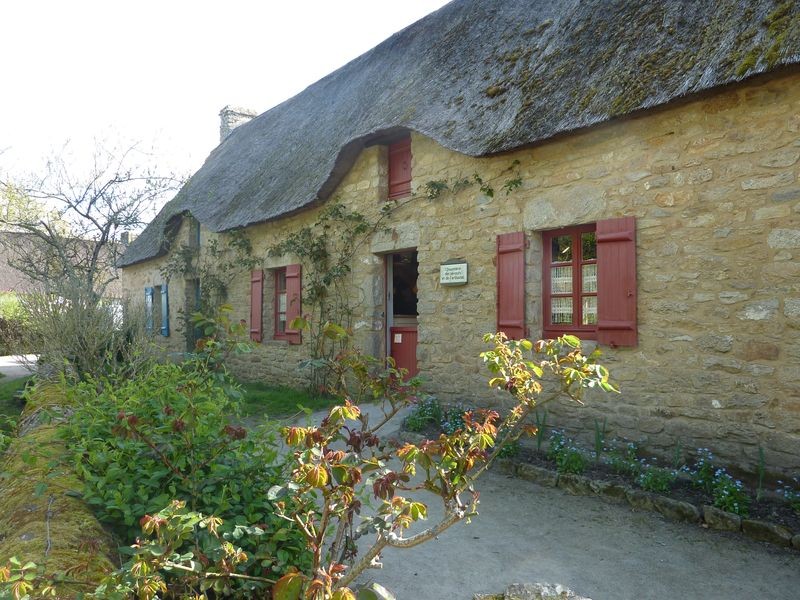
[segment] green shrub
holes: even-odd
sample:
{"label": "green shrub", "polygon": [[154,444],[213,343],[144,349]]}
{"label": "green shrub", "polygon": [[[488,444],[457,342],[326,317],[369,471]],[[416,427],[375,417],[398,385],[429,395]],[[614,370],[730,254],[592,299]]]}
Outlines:
{"label": "green shrub", "polygon": [[716,469],[714,463],[713,453],[707,448],[697,448],[697,456],[694,469],[686,467],[683,470],[688,473],[694,486],[705,491],[708,495],[713,493],[715,474]]}
{"label": "green shrub", "polygon": [[428,395],[419,400],[405,420],[405,428],[410,431],[417,432],[423,431],[429,425],[434,425],[439,428],[443,416],[441,406],[438,400],[433,396]]}
{"label": "green shrub", "polygon": [[[269,487],[286,480],[288,473],[278,460],[275,428],[263,427],[254,434],[230,422],[238,408],[219,383],[194,361],[183,365],[167,364],[154,366],[136,379],[82,383],[70,388],[70,395],[76,402],[76,409],[67,432],[74,450],[75,467],[85,484],[84,498],[95,510],[98,517],[124,539],[134,539],[139,533],[139,521],[144,515],[157,513],[175,499],[185,501],[188,509],[224,519],[221,534],[232,534],[237,526],[257,525],[266,532],[262,535],[244,537],[236,542],[247,552],[248,560],[239,566],[240,572],[283,573],[288,565],[303,566],[308,560],[308,551],[294,526],[276,517],[274,504],[266,498]],[[208,536],[199,531],[196,537],[186,540],[187,546],[213,543]]]}
{"label": "green shrub", "polygon": [[464,415],[469,409],[460,404],[456,404],[456,405],[448,407],[444,410],[440,422],[441,429],[446,435],[451,435],[460,430],[464,430]]}
{"label": "green shrub", "polygon": [[0,314],[0,355],[8,355],[22,352],[26,352],[30,350],[25,343],[26,331],[25,323],[22,319],[12,315],[4,315]]}
{"label": "green shrub", "polygon": [[[198,512],[181,501],[173,501],[165,508],[140,520],[144,536],[123,552],[131,558],[101,584],[95,597],[183,598],[268,597],[285,600],[303,598],[334,600],[393,597],[375,581],[355,591],[356,580],[389,547],[411,547],[435,538],[455,523],[476,516],[479,496],[473,485],[498,455],[503,443],[536,431],[524,422],[536,406],[546,372],[558,381],[556,388],[573,399],[580,399],[585,388],[615,391],[604,368],[595,362],[597,355],[583,356],[578,339],[568,335],[555,340],[508,341],[503,333],[484,337],[494,347],[481,355],[491,371],[490,388],[509,393],[516,402],[503,419],[495,410],[476,410],[460,416],[463,424],[455,433],[416,445],[408,443],[399,448],[380,439],[379,429],[411,403],[419,382],[405,382],[393,365],[381,369],[382,361],[349,349],[328,362],[342,404],[332,408],[319,425],[285,427],[282,431],[294,467],[281,484],[270,487],[266,498],[275,500],[275,514],[297,524],[313,557],[311,563],[301,561],[276,581],[271,573],[242,576],[239,568],[252,562],[249,554],[236,547],[244,540],[265,535],[261,527],[238,526],[221,533],[224,523],[218,517]],[[34,573],[19,573],[29,566],[14,558],[0,568],[0,596],[24,577],[26,592],[45,594],[48,583]],[[116,428],[97,433],[118,435],[127,443],[160,439],[155,435],[148,436],[135,413],[119,411]],[[185,395],[191,405],[201,385],[187,385],[176,375],[173,381],[156,380],[146,394],[135,387],[140,405],[151,406],[150,392]],[[413,524],[429,517],[427,504],[404,496],[409,489],[426,489],[442,502],[443,511],[430,526],[408,531]],[[385,417],[372,424],[352,398],[377,398]],[[132,454],[133,459],[155,457],[169,467],[178,466],[162,458],[172,450],[152,443]],[[173,405],[171,400],[143,413],[158,424]],[[325,325],[325,334],[337,339],[349,335],[341,326]],[[190,463],[214,446],[215,440],[206,438],[207,446],[188,454]],[[364,536],[358,553],[354,544],[357,536]],[[215,460],[212,454],[200,466],[204,468]],[[528,358],[534,348],[538,355],[536,363]],[[176,412],[172,412],[170,427],[174,431]],[[259,484],[257,476],[245,485]],[[199,420],[200,411],[188,410]],[[506,374],[516,383],[509,387]],[[208,375],[198,379],[204,386]],[[184,542],[196,542],[187,549]]]}
{"label": "green shrub", "polygon": [[554,430],[551,436],[548,452],[548,457],[555,461],[558,473],[582,474],[586,470],[587,464],[587,460],[584,454],[574,441],[566,437],[563,431]]}
{"label": "green shrub", "polygon": [[641,470],[636,479],[636,483],[646,491],[665,494],[669,492],[672,485],[677,479],[678,474],[675,470],[648,464],[643,460]]}
{"label": "green shrub", "polygon": [[606,461],[613,471],[624,476],[637,477],[641,469],[641,464],[637,458],[638,448],[636,442],[626,442],[623,446],[615,443],[612,450],[608,453]]}
{"label": "green shrub", "polygon": [[782,480],[777,482],[781,485],[777,491],[785,500],[791,506],[794,511],[800,514],[800,478],[797,477],[793,478],[794,485],[784,484]]}
{"label": "green shrub", "polygon": [[715,471],[712,486],[712,493],[714,501],[714,506],[723,510],[745,517],[749,515],[750,498],[740,480],[736,480],[729,474],[724,469],[720,468]]}

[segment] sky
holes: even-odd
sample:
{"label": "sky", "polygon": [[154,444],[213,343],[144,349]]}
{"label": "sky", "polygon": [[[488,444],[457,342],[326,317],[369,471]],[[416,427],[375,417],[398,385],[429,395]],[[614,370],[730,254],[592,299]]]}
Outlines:
{"label": "sky", "polygon": [[219,109],[228,104],[264,112],[425,15],[446,4],[446,0],[315,0],[290,2],[229,0],[216,2],[173,0],[19,0],[0,3],[0,176],[19,178],[42,169],[47,157],[60,152],[76,171],[88,169],[96,142],[107,148],[126,148],[135,144],[152,158],[160,172],[187,174],[196,171],[219,140]]}

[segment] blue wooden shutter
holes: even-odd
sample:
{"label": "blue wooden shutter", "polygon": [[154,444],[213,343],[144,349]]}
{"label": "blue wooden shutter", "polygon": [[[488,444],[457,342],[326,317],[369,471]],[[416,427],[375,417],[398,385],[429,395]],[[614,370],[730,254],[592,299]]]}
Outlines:
{"label": "blue wooden shutter", "polygon": [[153,321],[154,299],[154,289],[151,287],[145,287],[145,319],[146,317],[145,327],[147,332],[152,333],[154,324]]}
{"label": "blue wooden shutter", "polygon": [[161,335],[166,337],[170,335],[169,326],[169,313],[168,290],[168,284],[164,283],[161,287],[161,316],[162,318],[160,331]]}

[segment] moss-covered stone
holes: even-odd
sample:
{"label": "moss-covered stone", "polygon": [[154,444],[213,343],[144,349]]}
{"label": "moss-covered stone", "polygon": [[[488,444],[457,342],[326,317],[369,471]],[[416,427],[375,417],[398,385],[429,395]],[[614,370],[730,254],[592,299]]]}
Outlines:
{"label": "moss-covered stone", "polygon": [[86,582],[87,585],[61,583],[57,587],[58,597],[69,597],[94,585],[115,567],[112,558],[116,545],[80,497],[81,484],[67,458],[67,449],[59,434],[66,402],[62,390],[56,385],[39,386],[31,395],[22,420],[21,435],[14,440],[0,461],[0,566],[14,556],[44,567],[46,575],[66,575],[68,580]]}

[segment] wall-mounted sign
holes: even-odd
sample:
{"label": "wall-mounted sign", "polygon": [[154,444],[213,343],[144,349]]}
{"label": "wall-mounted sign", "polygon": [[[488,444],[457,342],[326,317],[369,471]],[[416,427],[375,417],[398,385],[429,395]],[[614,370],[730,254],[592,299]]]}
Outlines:
{"label": "wall-mounted sign", "polygon": [[454,286],[463,285],[468,282],[468,266],[466,261],[462,259],[456,259],[440,264],[440,284],[447,286]]}

